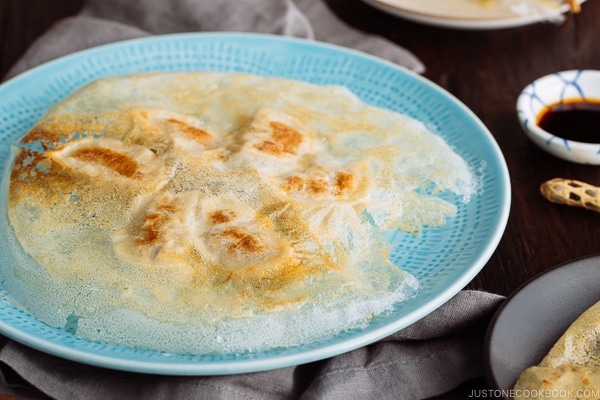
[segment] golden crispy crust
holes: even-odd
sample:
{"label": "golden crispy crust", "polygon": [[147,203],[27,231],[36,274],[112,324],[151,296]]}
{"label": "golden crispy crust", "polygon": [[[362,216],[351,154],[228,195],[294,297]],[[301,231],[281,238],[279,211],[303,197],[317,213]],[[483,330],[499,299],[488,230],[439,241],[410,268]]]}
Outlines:
{"label": "golden crispy crust", "polygon": [[[365,105],[345,89],[239,74],[192,73],[145,75],[105,79],[94,82],[55,106],[18,144],[10,180],[9,219],[21,246],[36,260],[47,279],[29,282],[31,293],[45,292],[44,305],[33,297],[19,299],[35,308],[31,311],[57,321],[70,315],[85,316],[93,335],[129,324],[126,318],[102,319],[125,310],[167,326],[164,337],[171,338],[178,327],[192,325],[209,333],[217,325],[230,327],[236,350],[246,342],[233,338],[240,333],[235,324],[242,321],[257,328],[256,340],[278,334],[250,316],[275,315],[285,319],[294,333],[277,336],[277,343],[304,343],[307,324],[318,310],[329,313],[314,334],[327,335],[350,326],[358,326],[414,291],[416,280],[391,263],[389,245],[380,227],[417,231],[427,225],[439,225],[457,209],[452,203],[421,194],[424,187],[438,193],[445,191],[472,193],[475,186],[464,188],[471,177],[468,166],[444,142],[410,119]],[[178,340],[172,349],[223,348],[218,335],[207,338]],[[150,327],[141,335],[163,350]],[[425,214],[417,206],[422,197],[428,206]],[[411,165],[404,172],[397,165]]]}

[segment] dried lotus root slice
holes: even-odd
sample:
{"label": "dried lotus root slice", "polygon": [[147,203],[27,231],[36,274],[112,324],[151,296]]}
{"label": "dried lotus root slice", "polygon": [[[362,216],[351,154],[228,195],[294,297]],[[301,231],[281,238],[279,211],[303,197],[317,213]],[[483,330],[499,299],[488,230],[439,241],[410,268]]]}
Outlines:
{"label": "dried lotus root slice", "polygon": [[560,178],[556,178],[545,182],[540,187],[540,191],[543,197],[554,203],[585,208],[593,211],[600,212],[600,188],[580,181]]}

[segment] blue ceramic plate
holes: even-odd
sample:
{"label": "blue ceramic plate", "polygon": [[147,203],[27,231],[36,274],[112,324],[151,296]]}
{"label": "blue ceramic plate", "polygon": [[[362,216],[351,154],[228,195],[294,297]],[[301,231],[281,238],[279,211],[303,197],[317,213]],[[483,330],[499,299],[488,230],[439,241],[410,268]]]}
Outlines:
{"label": "blue ceramic plate", "polygon": [[503,233],[509,213],[510,191],[508,171],[502,155],[491,134],[469,109],[445,91],[420,76],[389,62],[344,48],[309,41],[263,35],[202,33],[161,36],[116,43],[69,55],[33,69],[0,86],[0,168],[6,168],[10,144],[26,133],[49,107],[86,83],[100,77],[148,71],[184,71],[199,70],[244,72],[304,80],[312,83],[345,85],[367,103],[407,114],[425,123],[429,129],[443,137],[463,158],[480,171],[482,178],[482,193],[467,203],[458,203],[458,214],[441,228],[425,229],[419,236],[398,232],[389,238],[393,245],[392,260],[418,278],[423,286],[417,296],[397,306],[393,311],[374,318],[365,329],[347,331],[330,340],[295,347],[242,355],[180,355],[102,344],[78,338],[63,329],[50,327],[3,300],[5,293],[0,293],[0,333],[26,345],[57,356],[97,366],[130,371],[175,375],[208,375],[250,372],[295,365],[329,357],[366,345],[400,330],[435,310],[468,284],[491,257]]}

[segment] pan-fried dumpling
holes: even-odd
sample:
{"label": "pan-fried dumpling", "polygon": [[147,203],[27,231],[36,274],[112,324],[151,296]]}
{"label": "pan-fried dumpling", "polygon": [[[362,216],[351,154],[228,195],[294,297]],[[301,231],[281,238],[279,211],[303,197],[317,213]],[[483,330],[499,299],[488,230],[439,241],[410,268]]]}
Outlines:
{"label": "pan-fried dumpling", "polygon": [[55,150],[48,150],[45,154],[52,164],[58,164],[65,168],[69,168],[75,173],[81,172],[86,174],[93,179],[122,179],[125,183],[134,181],[143,182],[144,186],[159,186],[166,178],[164,164],[155,162],[156,156],[151,150],[144,146],[136,145],[126,145],[117,140],[104,138],[84,138],[71,141],[60,148]]}
{"label": "pan-fried dumpling", "polygon": [[[534,398],[588,399],[597,398],[600,391],[600,301],[581,314],[568,328],[538,365],[527,368],[520,376],[515,385],[515,392],[519,394],[515,399]],[[524,396],[532,393],[539,394],[539,396]]]}
{"label": "pan-fried dumpling", "polygon": [[0,263],[3,286],[15,301],[41,320],[92,340],[177,353],[236,353],[299,345],[328,339],[348,329],[364,327],[370,319],[414,295],[419,286],[416,279],[389,260],[391,249],[384,230],[402,229],[417,232],[427,226],[439,226],[457,210],[452,200],[465,201],[477,192],[477,180],[469,167],[445,142],[406,116],[366,105],[346,89],[255,75],[199,72],[147,74],[99,79],[56,104],[16,145],[7,198],[3,199],[7,211],[6,230],[15,238],[7,240],[10,263]]}
{"label": "pan-fried dumpling", "polygon": [[251,166],[263,173],[269,175],[276,175],[295,170],[300,167],[303,158],[312,154],[316,151],[317,143],[306,126],[294,116],[267,108],[258,110],[249,125],[243,128],[240,133],[239,147],[228,162],[233,167],[240,167]]}
{"label": "pan-fried dumpling", "polygon": [[141,198],[138,205],[131,214],[131,221],[127,226],[114,232],[112,236],[116,255],[121,258],[136,261],[150,262],[158,258],[170,257],[175,259],[184,257],[187,250],[190,234],[190,208],[194,207],[196,199],[192,194],[176,194],[164,192],[149,199]]}

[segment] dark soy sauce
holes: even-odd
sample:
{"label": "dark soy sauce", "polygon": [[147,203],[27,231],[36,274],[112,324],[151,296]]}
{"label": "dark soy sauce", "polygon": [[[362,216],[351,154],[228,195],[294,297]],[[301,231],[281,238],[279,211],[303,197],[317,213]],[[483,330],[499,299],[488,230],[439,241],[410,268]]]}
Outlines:
{"label": "dark soy sauce", "polygon": [[564,139],[581,142],[592,143],[600,143],[600,100],[570,99],[549,106],[543,109],[538,116],[538,126],[547,132]]}

